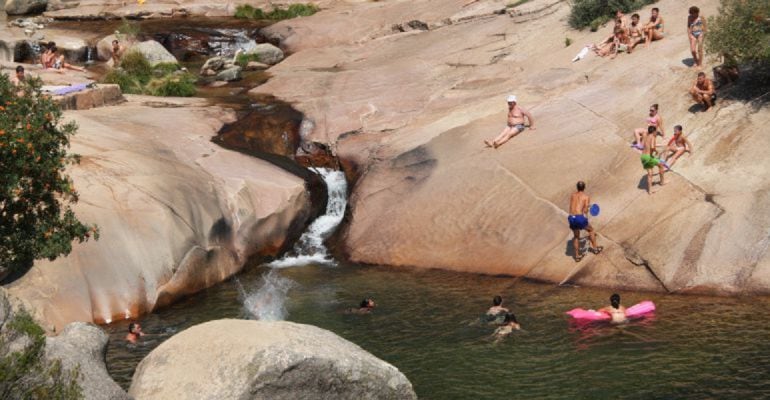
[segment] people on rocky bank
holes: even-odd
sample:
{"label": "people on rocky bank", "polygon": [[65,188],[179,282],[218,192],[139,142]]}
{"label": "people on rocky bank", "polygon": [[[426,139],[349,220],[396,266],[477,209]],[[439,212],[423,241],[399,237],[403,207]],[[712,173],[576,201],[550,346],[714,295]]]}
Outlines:
{"label": "people on rocky bank", "polygon": [[703,61],[703,51],[706,29],[706,24],[704,19],[700,15],[700,10],[696,5],[689,8],[689,14],[687,23],[688,29],[688,36],[690,45],[690,49],[693,57],[693,66],[698,68],[702,67]]}
{"label": "people on rocky bank", "polygon": [[58,49],[55,42],[49,42],[46,51],[41,56],[41,63],[45,69],[53,69],[63,73],[63,69],[68,69],[83,72],[86,70],[81,67],[75,66],[66,62],[64,55],[58,54]]}
{"label": "people on rocky bank", "polygon": [[580,242],[580,230],[586,230],[589,234],[589,238],[591,245],[589,249],[593,254],[600,254],[604,247],[597,245],[596,236],[594,229],[589,223],[587,215],[589,211],[590,203],[590,197],[584,192],[586,185],[582,180],[576,183],[576,192],[571,194],[570,199],[568,222],[570,228],[573,232],[573,240],[574,258],[576,262],[580,262],[585,255],[581,253]]}
{"label": "people on rocky bank", "polygon": [[497,137],[492,141],[484,140],[484,143],[489,147],[497,148],[509,140],[523,131],[526,127],[525,122],[529,122],[529,129],[535,130],[534,120],[531,114],[526,110],[517,104],[517,97],[514,95],[509,95],[506,99],[508,106],[507,125]]}
{"label": "people on rocky bank", "polygon": [[664,159],[670,169],[685,152],[693,153],[692,145],[683,132],[681,124],[674,127],[674,135],[670,140],[664,154]]}
{"label": "people on rocky bank", "polygon": [[657,153],[656,140],[657,134],[654,126],[650,126],[646,135],[642,138],[643,148],[640,159],[643,167],[647,174],[647,193],[652,195],[653,175],[652,169],[658,166],[659,176],[659,185],[661,186],[665,185],[664,172],[665,163],[656,157]]}
{"label": "people on rocky bank", "polygon": [[706,76],[704,72],[699,72],[695,82],[691,88],[690,93],[694,101],[703,105],[704,111],[708,111],[714,104],[716,100],[716,95],[713,82],[708,78]]}

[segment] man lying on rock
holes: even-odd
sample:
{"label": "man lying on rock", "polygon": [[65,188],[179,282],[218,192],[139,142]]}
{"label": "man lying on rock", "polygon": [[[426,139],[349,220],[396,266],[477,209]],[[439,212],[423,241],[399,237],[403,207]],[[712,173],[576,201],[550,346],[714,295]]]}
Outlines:
{"label": "man lying on rock", "polygon": [[511,95],[507,97],[508,109],[507,125],[497,137],[492,141],[484,140],[484,143],[489,147],[497,148],[515,136],[522,132],[525,128],[525,116],[528,121],[530,130],[535,130],[533,117],[527,110],[517,105],[517,99],[515,95]]}

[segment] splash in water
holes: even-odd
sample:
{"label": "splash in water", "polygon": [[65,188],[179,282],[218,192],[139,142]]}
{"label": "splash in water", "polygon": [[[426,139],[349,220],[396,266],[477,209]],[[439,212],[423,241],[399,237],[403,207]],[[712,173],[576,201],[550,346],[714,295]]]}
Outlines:
{"label": "splash in water", "polygon": [[275,270],[271,270],[262,276],[262,284],[260,288],[255,291],[250,293],[246,293],[240,282],[236,280],[240,294],[243,299],[244,308],[250,317],[258,320],[271,321],[275,321],[284,320],[288,314],[286,307],[286,301],[289,290],[295,286],[295,282],[287,278],[283,277]]}
{"label": "splash in water", "polygon": [[326,183],[328,191],[328,199],[325,214],[317,218],[302,235],[292,250],[283,258],[267,265],[273,268],[283,268],[313,264],[323,264],[332,265],[336,263],[329,254],[323,242],[335,231],[343,217],[347,202],[347,185],[343,172],[321,168],[317,170]]}

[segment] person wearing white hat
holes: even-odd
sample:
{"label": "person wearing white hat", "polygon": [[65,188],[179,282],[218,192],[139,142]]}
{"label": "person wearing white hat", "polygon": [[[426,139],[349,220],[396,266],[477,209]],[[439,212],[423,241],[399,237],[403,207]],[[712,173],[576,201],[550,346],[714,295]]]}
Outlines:
{"label": "person wearing white hat", "polygon": [[525,116],[527,121],[528,119],[530,129],[535,130],[533,117],[527,110],[517,105],[517,99],[515,95],[509,95],[506,100],[508,104],[508,110],[507,125],[499,135],[492,141],[484,140],[484,143],[489,147],[497,148],[521,132],[525,129]]}

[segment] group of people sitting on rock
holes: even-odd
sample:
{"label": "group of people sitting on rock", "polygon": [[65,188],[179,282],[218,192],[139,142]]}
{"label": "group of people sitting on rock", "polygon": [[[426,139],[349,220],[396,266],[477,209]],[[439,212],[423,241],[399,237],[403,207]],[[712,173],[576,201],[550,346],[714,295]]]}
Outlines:
{"label": "group of people sitting on rock", "polygon": [[657,7],[652,9],[650,18],[645,24],[640,23],[640,18],[639,14],[632,14],[630,25],[621,10],[617,10],[614,21],[613,34],[598,44],[593,45],[592,48],[596,54],[603,57],[608,55],[612,58],[616,57],[620,52],[632,53],[636,46],[643,42],[647,48],[650,42],[663,39],[664,35],[664,22]]}

